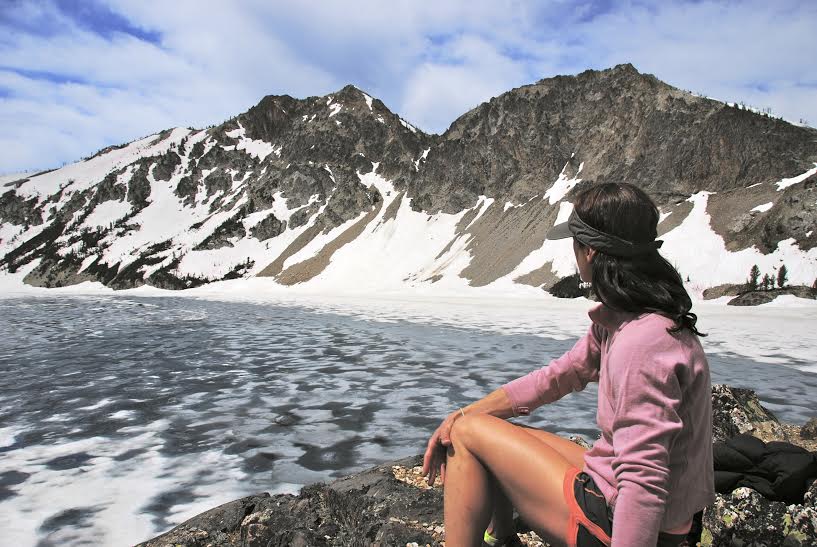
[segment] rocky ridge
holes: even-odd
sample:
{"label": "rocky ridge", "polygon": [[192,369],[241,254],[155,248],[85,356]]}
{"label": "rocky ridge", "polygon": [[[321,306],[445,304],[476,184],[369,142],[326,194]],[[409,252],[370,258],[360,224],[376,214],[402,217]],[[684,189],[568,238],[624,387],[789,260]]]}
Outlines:
{"label": "rocky ridge", "polygon": [[[793,280],[810,285],[817,269],[817,135],[817,131],[679,90],[625,64],[610,69],[550,78],[503,93],[458,118],[443,135],[427,135],[389,110],[381,101],[350,85],[325,97],[267,96],[247,112],[208,130],[175,128],[123,146],[109,147],[75,165],[7,182],[0,191],[0,273],[24,272],[26,284],[53,287],[93,280],[118,289],[146,284],[177,290],[219,280],[255,276],[270,277],[285,285],[309,282],[338,262],[348,278],[362,259],[348,248],[364,253],[368,269],[384,271],[397,264],[389,283],[433,283],[448,276],[479,287],[503,280],[547,289],[572,272],[567,250],[544,241],[546,229],[569,213],[572,195],[591,184],[609,181],[629,181],[649,191],[662,209],[661,235],[671,235],[698,217],[699,207],[709,216],[689,231],[705,229],[722,241],[724,259],[738,261],[738,251],[752,250],[770,268],[778,266],[777,256],[799,256],[800,264],[787,264]],[[706,286],[739,281],[737,271],[712,279],[710,268],[692,264],[687,274]],[[379,253],[372,250],[414,244],[413,253]],[[670,242],[664,248],[684,253],[683,244]]]}
{"label": "rocky ridge", "polygon": [[[186,546],[190,547],[265,546],[289,545],[386,546],[444,545],[441,485],[427,486],[420,475],[421,455],[385,464],[326,484],[317,484],[304,488],[298,496],[258,494],[227,503],[195,517],[167,532],[140,545],[146,547]],[[749,488],[738,488],[728,495],[719,494],[714,504],[704,510],[701,546],[742,545],[746,547],[781,545],[805,547],[817,543],[817,481],[812,481],[802,504],[787,504],[767,500]],[[801,427],[780,423],[770,411],[762,407],[752,391],[715,384],[713,388],[713,441],[721,441],[741,433],[750,434],[766,441],[783,440],[817,452],[817,431],[814,420]],[[517,531],[524,544],[534,546],[547,545],[523,522],[517,519]],[[569,437],[574,441],[586,445],[580,437]]]}

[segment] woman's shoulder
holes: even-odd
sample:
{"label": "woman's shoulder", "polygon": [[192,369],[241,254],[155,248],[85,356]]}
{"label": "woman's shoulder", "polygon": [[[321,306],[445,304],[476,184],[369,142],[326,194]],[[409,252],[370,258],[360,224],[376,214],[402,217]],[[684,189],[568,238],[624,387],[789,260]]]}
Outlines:
{"label": "woman's shoulder", "polygon": [[620,341],[654,348],[680,352],[684,354],[703,352],[697,335],[685,327],[675,331],[677,324],[673,318],[657,312],[646,312],[639,314],[635,314],[631,320],[622,325],[619,335]]}

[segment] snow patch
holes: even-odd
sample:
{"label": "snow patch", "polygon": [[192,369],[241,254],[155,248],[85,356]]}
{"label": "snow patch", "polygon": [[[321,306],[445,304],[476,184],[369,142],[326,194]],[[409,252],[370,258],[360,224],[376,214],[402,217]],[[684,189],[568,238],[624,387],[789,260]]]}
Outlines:
{"label": "snow patch", "polygon": [[331,169],[328,165],[329,164],[325,164],[324,167],[324,169],[328,172],[330,177],[333,182],[333,183],[337,184],[335,178]]}
{"label": "snow patch", "polygon": [[245,136],[245,128],[238,122],[239,127],[236,129],[224,133],[227,137],[237,139]]}
{"label": "snow patch", "polygon": [[418,159],[414,160],[414,166],[416,171],[420,170],[419,169],[419,162],[425,160],[430,150],[430,148],[429,148],[425,150],[424,151]]}
{"label": "snow patch", "polygon": [[[549,199],[549,204],[553,205],[562,200],[567,193],[583,179],[579,178],[567,178],[566,174],[566,170],[569,164],[566,163],[554,184],[545,192],[543,199]],[[583,163],[581,163],[579,172],[583,166]]]}
{"label": "snow patch", "polygon": [[802,182],[811,176],[817,173],[817,163],[814,163],[815,167],[811,169],[800,175],[787,179],[785,178],[776,183],[779,191],[783,190],[788,187],[798,183]]}
{"label": "snow patch", "polygon": [[245,136],[246,129],[238,122],[239,128],[225,133],[228,137],[241,140],[233,147],[222,147],[226,150],[243,150],[249,155],[262,161],[273,152],[276,156],[280,157],[282,147],[274,145],[265,141],[250,139]]}
{"label": "snow patch", "polygon": [[762,204],[755,207],[751,209],[751,211],[764,212],[765,212],[769,210],[773,207],[773,202],[769,202],[769,203]]}
{"label": "snow patch", "polygon": [[401,118],[399,118],[400,123],[406,128],[413,132],[413,133],[417,133],[417,129],[411,124],[405,120]]}
{"label": "snow patch", "polygon": [[127,200],[117,201],[106,201],[97,205],[91,213],[87,216],[82,225],[83,227],[94,228],[102,227],[106,228],[131,212],[132,206]]}
{"label": "snow patch", "polygon": [[372,102],[373,102],[373,98],[361,90],[359,90],[360,92],[363,96],[370,111],[373,111]]}
{"label": "snow patch", "polygon": [[[391,182],[376,173],[376,165],[380,165],[379,164],[373,164],[374,166],[372,171],[363,175],[358,172],[357,174],[360,181],[367,188],[375,187],[384,199],[396,193],[394,186]],[[383,209],[386,210],[385,202]]]}

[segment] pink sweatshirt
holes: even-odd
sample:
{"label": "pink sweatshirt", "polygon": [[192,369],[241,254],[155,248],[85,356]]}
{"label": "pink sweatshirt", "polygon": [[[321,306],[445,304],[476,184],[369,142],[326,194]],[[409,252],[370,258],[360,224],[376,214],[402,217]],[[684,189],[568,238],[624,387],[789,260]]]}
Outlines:
{"label": "pink sweatshirt", "polygon": [[544,367],[503,386],[517,415],[526,415],[534,408],[557,400],[570,392],[582,390],[588,382],[599,382],[597,420],[602,435],[585,454],[583,471],[592,477],[614,511],[612,547],[655,547],[659,532],[685,527],[695,513],[715,501],[712,453],[711,383],[708,363],[697,336],[686,330],[672,335],[665,330],[673,325],[672,320],[655,313],[642,314],[620,313],[600,304],[589,312],[592,323],[588,333],[565,354]]}

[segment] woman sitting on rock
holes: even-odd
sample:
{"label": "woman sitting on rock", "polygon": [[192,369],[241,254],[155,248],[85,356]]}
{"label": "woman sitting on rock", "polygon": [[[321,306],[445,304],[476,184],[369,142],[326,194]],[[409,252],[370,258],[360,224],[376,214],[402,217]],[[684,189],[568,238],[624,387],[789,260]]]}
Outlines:
{"label": "woman sitting on rock", "polygon": [[[676,269],[658,253],[657,226],[660,214],[649,196],[631,184],[598,184],[577,196],[570,219],[547,233],[550,240],[571,237],[581,280],[590,282],[601,304],[590,310],[591,327],[572,349],[544,367],[507,384],[482,399],[450,414],[428,441],[423,470],[431,484],[439,473],[444,483],[446,546],[519,545],[513,526],[513,508],[550,545],[634,547],[685,546],[695,515],[715,500],[713,476],[710,373],[688,294]],[[584,388],[588,382],[598,382],[597,423],[602,435],[589,450],[553,434],[508,423],[505,418],[526,415],[535,408]]]}

